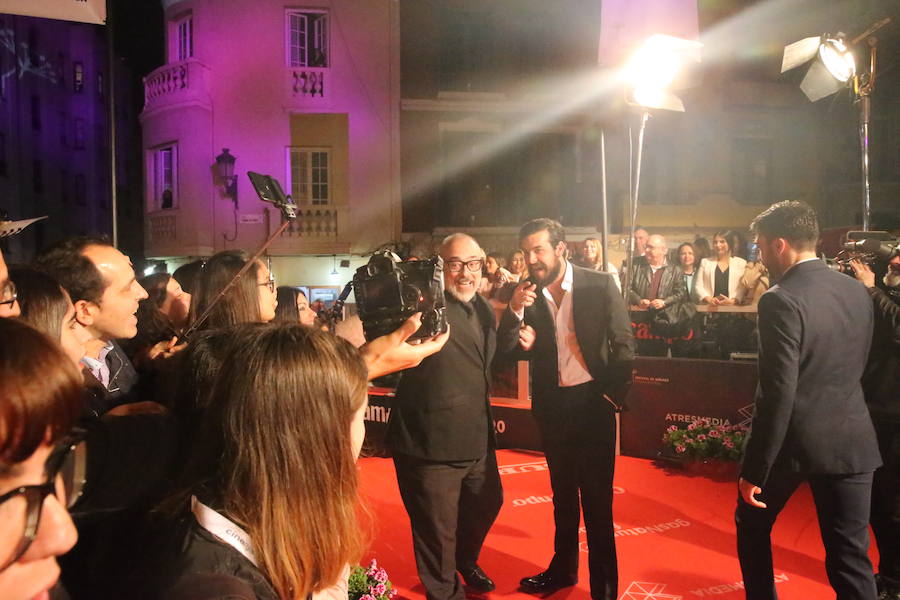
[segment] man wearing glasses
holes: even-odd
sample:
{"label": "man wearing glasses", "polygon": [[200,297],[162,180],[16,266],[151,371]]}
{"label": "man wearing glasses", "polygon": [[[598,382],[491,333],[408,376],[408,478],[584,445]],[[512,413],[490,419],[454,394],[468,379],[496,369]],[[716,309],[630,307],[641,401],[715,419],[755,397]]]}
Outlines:
{"label": "man wearing glasses", "polygon": [[467,587],[477,593],[494,590],[495,584],[476,564],[483,542],[501,507],[502,493],[495,454],[495,440],[490,405],[490,367],[496,344],[495,319],[491,305],[476,293],[481,283],[485,253],[474,239],[459,232],[446,238],[439,249],[443,262],[447,320],[450,326],[450,339],[439,352],[424,359],[418,367],[404,371],[396,393],[396,403],[388,420],[387,441],[392,450],[402,499],[411,521],[414,551],[419,576],[425,588],[428,600],[463,600],[465,593],[457,573],[461,574]]}
{"label": "man wearing glasses", "polygon": [[0,318],[13,318],[20,315],[20,308],[17,299],[16,290],[13,282],[9,279],[7,266],[3,257],[2,251],[0,251]]}

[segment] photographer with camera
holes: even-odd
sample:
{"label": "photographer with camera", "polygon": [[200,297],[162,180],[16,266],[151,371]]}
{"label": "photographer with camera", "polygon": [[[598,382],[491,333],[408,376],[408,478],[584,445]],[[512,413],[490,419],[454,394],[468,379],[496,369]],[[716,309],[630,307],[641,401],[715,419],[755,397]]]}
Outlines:
{"label": "photographer with camera", "polygon": [[462,575],[467,587],[478,592],[488,592],[494,589],[494,582],[476,565],[483,542],[501,507],[502,492],[495,454],[495,442],[490,405],[490,367],[496,345],[495,318],[490,304],[477,293],[481,281],[485,254],[476,241],[468,235],[458,233],[445,238],[440,249],[443,266],[445,314],[450,327],[450,339],[441,351],[423,360],[419,366],[404,372],[396,391],[396,403],[388,422],[387,443],[392,450],[401,496],[410,518],[417,569],[429,600],[462,600],[466,596],[456,571]]}
{"label": "photographer with camera", "polygon": [[883,282],[885,290],[876,285],[876,277],[870,266],[858,260],[851,260],[850,264],[857,279],[864,284],[873,301],[875,320],[872,344],[862,381],[865,397],[875,428],[884,466],[874,472],[870,521],[878,548],[880,559],[876,579],[879,590],[879,600],[900,600],[900,398],[897,393],[900,388],[900,254],[891,258]]}

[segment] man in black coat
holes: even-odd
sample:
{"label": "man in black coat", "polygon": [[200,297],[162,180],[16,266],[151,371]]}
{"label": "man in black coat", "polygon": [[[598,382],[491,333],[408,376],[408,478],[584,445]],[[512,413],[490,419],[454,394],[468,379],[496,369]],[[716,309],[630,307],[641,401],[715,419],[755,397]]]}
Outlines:
{"label": "man in black coat", "polygon": [[423,360],[419,366],[404,372],[396,391],[396,401],[388,423],[387,442],[393,453],[401,496],[410,518],[417,569],[429,600],[462,600],[465,595],[456,572],[461,572],[468,587],[480,592],[493,591],[495,583],[476,565],[483,542],[501,507],[502,491],[495,454],[495,440],[490,405],[490,367],[496,346],[495,318],[491,305],[478,294],[485,254],[475,240],[466,234],[454,234],[444,240],[440,252],[443,259],[447,319],[450,326],[450,339],[439,352]]}
{"label": "man in black coat", "polygon": [[[645,261],[634,264],[634,272],[628,296],[628,304],[640,306],[649,312],[635,312],[632,317],[639,322],[651,322],[652,311],[658,311],[686,301],[688,295],[681,269],[667,262],[668,249],[664,236],[654,234],[649,236],[644,245]],[[638,354],[648,356],[665,356],[668,350],[666,340],[658,337],[651,339],[637,339]]]}
{"label": "man in black coat", "polygon": [[498,352],[515,353],[518,348],[525,352],[531,363],[532,411],[538,424],[549,469],[553,495],[555,528],[554,555],[546,571],[521,580],[523,590],[539,594],[575,584],[578,577],[580,504],[583,508],[589,553],[591,598],[606,600],[617,599],[618,576],[612,513],[612,487],[615,459],[616,425],[614,400],[622,401],[631,379],[634,341],[625,304],[611,275],[574,266],[565,259],[565,232],[558,222],[548,219],[535,219],[521,228],[519,238],[531,277],[517,287],[498,328]]}
{"label": "man in black coat", "polygon": [[831,270],[814,254],[819,231],[814,211],[804,203],[785,200],[770,207],[752,222],[761,257],[776,283],[759,300],[759,380],[755,410],[740,477],[736,514],[738,553],[748,600],[777,599],[774,583],[770,533],[779,512],[802,481],[810,482],[826,553],[825,569],[839,600],[871,600],[877,596],[870,558],[868,528],[873,471],[881,464],[873,426],[865,404],[861,382],[872,334],[873,320],[872,302],[861,283]]}
{"label": "man in black coat", "polygon": [[138,376],[133,366],[115,340],[133,338],[137,333],[137,319],[135,315],[139,302],[149,296],[136,279],[130,259],[101,237],[81,236],[67,239],[43,251],[37,261],[37,267],[55,278],[69,294],[75,308],[75,317],[93,337],[83,361],[86,367],[86,383],[89,393],[89,412],[98,417],[120,405],[139,401],[135,393]]}

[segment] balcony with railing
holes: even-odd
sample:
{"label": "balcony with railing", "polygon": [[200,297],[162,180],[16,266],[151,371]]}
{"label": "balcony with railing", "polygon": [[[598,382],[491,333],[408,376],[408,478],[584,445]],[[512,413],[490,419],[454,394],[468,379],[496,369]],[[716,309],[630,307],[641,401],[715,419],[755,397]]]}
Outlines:
{"label": "balcony with railing", "polygon": [[[349,206],[325,206],[303,205],[296,209],[297,219],[290,223],[269,249],[276,254],[298,254],[333,253],[335,249],[350,248],[348,217]],[[269,230],[274,231],[281,221],[273,219]]]}
{"label": "balcony with railing", "polygon": [[328,67],[294,67],[287,70],[288,83],[290,91],[291,98],[295,100],[301,100],[328,99],[328,95],[329,89],[328,85],[330,82],[328,78],[330,70]]}
{"label": "balcony with railing", "polygon": [[328,239],[337,240],[345,235],[347,207],[325,206],[301,206],[297,208],[297,219],[289,224],[286,230],[281,235],[282,239],[296,239],[309,240]]}
{"label": "balcony with railing", "polygon": [[185,60],[168,64],[158,68],[143,78],[145,102],[144,113],[168,106],[193,103],[208,108],[210,107],[209,85],[209,67],[196,59],[192,58]]}

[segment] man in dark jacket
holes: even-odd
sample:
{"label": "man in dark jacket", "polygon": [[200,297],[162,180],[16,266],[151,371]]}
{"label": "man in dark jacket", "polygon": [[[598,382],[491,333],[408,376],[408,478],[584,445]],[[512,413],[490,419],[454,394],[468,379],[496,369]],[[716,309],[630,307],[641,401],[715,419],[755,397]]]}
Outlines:
{"label": "man in dark jacket", "polygon": [[885,290],[875,285],[875,274],[868,266],[857,261],[852,262],[856,276],[865,286],[874,304],[875,324],[871,350],[862,383],[868,407],[873,420],[884,465],[874,473],[870,522],[879,551],[879,568],[876,577],[879,590],[879,600],[900,600],[900,256],[893,256],[883,280]]}
{"label": "man in dark jacket", "polygon": [[83,361],[90,375],[86,377],[86,385],[89,392],[89,411],[98,417],[116,406],[136,400],[128,394],[136,384],[137,375],[133,366],[114,340],[132,338],[137,334],[137,319],[135,315],[139,301],[147,297],[147,293],[137,281],[130,260],[115,248],[105,238],[84,236],[65,240],[46,250],[38,257],[37,266],[55,278],[67,290],[75,307],[76,318],[94,338]]}
{"label": "man in dark jacket", "polygon": [[775,592],[770,533],[778,514],[802,480],[810,484],[826,552],[825,568],[830,582],[840,600],[872,600],[877,594],[869,554],[868,528],[873,472],[882,462],[860,383],[870,345],[873,322],[872,302],[859,282],[831,270],[815,255],[818,227],[814,210],[802,202],[779,202],[760,214],[752,223],[762,260],[776,283],[759,300],[759,381],[754,416],[742,466],[736,515],[738,550],[748,600],[775,600]]}
{"label": "man in dark jacket", "polygon": [[419,366],[404,372],[396,392],[396,401],[388,423],[387,442],[393,453],[401,496],[410,518],[418,573],[429,600],[461,600],[466,596],[455,571],[462,573],[467,586],[478,592],[492,591],[495,585],[477,564],[483,542],[501,507],[502,493],[495,453],[495,443],[490,405],[490,367],[496,345],[495,320],[492,307],[478,294],[485,254],[475,240],[466,234],[454,234],[445,239],[439,252],[443,259],[447,319],[450,326],[450,339],[439,352],[423,360]]}
{"label": "man in dark jacket", "polygon": [[[680,269],[674,265],[667,263],[668,249],[664,236],[654,234],[649,236],[644,245],[646,262],[634,263],[634,274],[628,296],[630,304],[645,308],[649,312],[634,312],[633,319],[649,322],[653,311],[658,311],[686,301],[687,291]],[[648,356],[665,356],[667,352],[667,344],[665,340],[656,335],[653,339],[637,339],[638,354]]]}
{"label": "man in dark jacket", "polygon": [[591,596],[596,600],[617,599],[618,575],[612,512],[616,438],[615,401],[623,402],[632,374],[634,340],[624,302],[611,275],[574,266],[565,259],[565,231],[559,223],[550,219],[536,219],[522,226],[518,238],[529,269],[530,279],[518,285],[498,329],[498,353],[515,353],[518,347],[530,361],[532,392],[532,412],[538,424],[549,469],[554,508],[554,555],[546,571],[520,580],[524,591],[541,594],[576,584],[580,552],[579,529],[582,506],[587,538]]}

